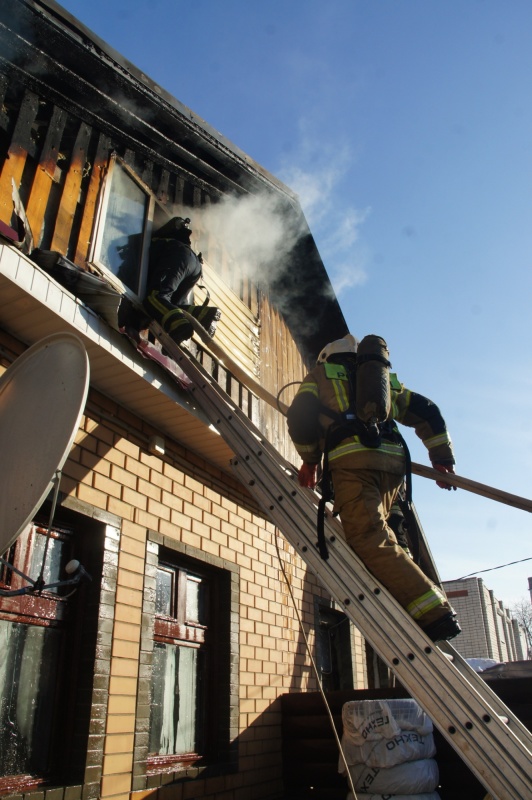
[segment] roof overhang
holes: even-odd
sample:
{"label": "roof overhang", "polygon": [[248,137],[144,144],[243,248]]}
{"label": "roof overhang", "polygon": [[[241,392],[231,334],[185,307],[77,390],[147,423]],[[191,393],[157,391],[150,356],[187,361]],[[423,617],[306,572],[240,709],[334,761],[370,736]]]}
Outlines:
{"label": "roof overhang", "polygon": [[54,0],[18,0],[15,15],[10,6],[0,3],[0,64],[13,85],[21,84],[51,101],[136,154],[137,158],[183,176],[194,186],[204,187],[210,198],[264,194],[275,199],[279,212],[300,229],[301,235],[280,273],[262,275],[262,287],[283,316],[293,337],[311,364],[326,342],[344,336],[348,328],[325,268],[295,193],[87,28]]}
{"label": "roof overhang", "polygon": [[142,357],[127,339],[109,326],[104,320],[13,246],[0,243],[0,325],[10,334],[29,346],[53,333],[66,331],[77,334],[86,347],[90,363],[90,384],[94,388],[151,425],[158,431],[227,473],[232,452],[218,433],[212,427],[201,410],[194,406],[188,393],[159,365]]}

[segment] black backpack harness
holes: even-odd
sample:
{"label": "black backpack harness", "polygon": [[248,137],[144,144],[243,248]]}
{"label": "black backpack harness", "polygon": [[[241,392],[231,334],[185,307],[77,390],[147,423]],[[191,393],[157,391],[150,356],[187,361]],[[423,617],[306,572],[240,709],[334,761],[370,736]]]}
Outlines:
{"label": "black backpack harness", "polygon": [[376,356],[357,356],[355,362],[352,356],[343,360],[340,355],[335,357],[334,363],[344,367],[348,386],[348,409],[343,412],[336,412],[320,404],[320,413],[334,420],[326,430],[321,481],[321,496],[318,505],[317,528],[319,555],[325,560],[329,559],[325,536],[325,508],[327,503],[333,500],[334,495],[329,466],[329,452],[339,445],[343,440],[352,436],[357,436],[364,447],[379,448],[383,439],[402,444],[405,454],[406,465],[405,476],[405,504],[411,507],[412,486],[411,457],[406,442],[392,419],[368,426],[356,416],[356,366],[364,361]]}

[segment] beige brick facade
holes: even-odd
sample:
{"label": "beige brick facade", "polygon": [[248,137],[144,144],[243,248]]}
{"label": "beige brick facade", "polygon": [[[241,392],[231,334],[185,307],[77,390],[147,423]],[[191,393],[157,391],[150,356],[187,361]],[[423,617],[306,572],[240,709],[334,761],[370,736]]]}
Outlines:
{"label": "beige brick facade", "polygon": [[[129,416],[125,432],[118,407],[110,407],[109,401],[93,391],[71,456],[65,464],[61,488],[66,506],[99,509],[121,519],[113,626],[110,651],[109,683],[101,779],[101,796],[124,800],[130,796],[137,714],[142,618],[148,539],[169,541],[235,565],[239,580],[239,663],[238,770],[234,775],[152,788],[151,795],[163,798],[216,797],[240,798],[277,797],[282,790],[281,769],[281,721],[277,698],[287,691],[316,691],[317,685],[279,562],[281,557],[312,648],[314,619],[313,596],[325,596],[315,579],[270,522],[265,520],[234,480],[204,463],[193,464],[181,447],[170,445],[164,458],[151,455],[145,449],[153,431]],[[365,672],[363,639],[353,633],[355,681],[364,686]],[[147,790],[133,792],[132,797],[145,797]]]}

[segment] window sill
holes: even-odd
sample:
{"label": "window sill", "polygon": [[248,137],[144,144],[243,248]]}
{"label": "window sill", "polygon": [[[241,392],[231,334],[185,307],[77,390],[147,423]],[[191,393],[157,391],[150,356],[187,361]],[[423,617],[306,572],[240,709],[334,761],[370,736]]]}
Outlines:
{"label": "window sill", "polygon": [[183,773],[183,777],[190,777],[188,773],[192,770],[197,773],[197,766],[202,759],[202,756],[195,754],[188,754],[185,756],[179,756],[171,757],[165,756],[149,758],[147,764],[147,775],[149,776],[172,773]]}
{"label": "window sill", "polygon": [[15,776],[0,777],[0,796],[12,794],[20,794],[24,792],[30,791],[48,784],[45,779],[30,775],[13,775]]}

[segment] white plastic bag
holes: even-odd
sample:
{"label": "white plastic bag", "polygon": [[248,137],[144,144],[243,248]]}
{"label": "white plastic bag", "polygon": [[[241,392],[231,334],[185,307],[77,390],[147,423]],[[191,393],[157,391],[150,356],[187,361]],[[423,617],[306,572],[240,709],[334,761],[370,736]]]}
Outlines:
{"label": "white plastic bag", "polygon": [[[436,752],[433,733],[421,734],[416,731],[401,731],[392,738],[375,741],[369,741],[362,745],[355,745],[344,734],[341,743],[347,765],[365,764],[367,766],[388,768],[403,763],[421,759],[432,758]],[[344,762],[340,755],[339,764],[339,774],[345,774]]]}
{"label": "white plastic bag", "polygon": [[369,767],[365,765],[350,766],[349,770],[353,783],[356,792],[394,795],[399,794],[414,795],[426,792],[432,792],[437,788],[439,781],[439,773],[437,764],[434,759],[423,759],[393,766],[389,768]]}
{"label": "white plastic bag", "polygon": [[400,733],[400,728],[395,721],[387,700],[369,700],[367,701],[352,701],[344,704],[342,710],[342,717],[344,734],[353,744],[361,745],[368,741],[376,741],[382,738],[390,738]]}
{"label": "white plastic bag", "polygon": [[390,739],[398,735],[401,731],[412,730],[424,735],[433,732],[432,722],[414,699],[392,699],[390,700],[373,700],[351,701],[344,704],[342,710],[343,733],[349,741],[356,745],[362,745],[369,741],[376,741],[383,738]]}

